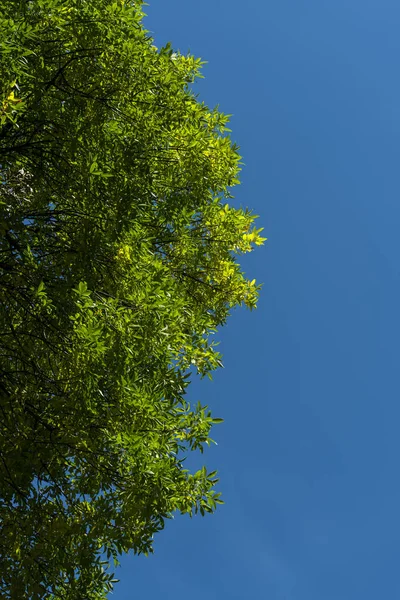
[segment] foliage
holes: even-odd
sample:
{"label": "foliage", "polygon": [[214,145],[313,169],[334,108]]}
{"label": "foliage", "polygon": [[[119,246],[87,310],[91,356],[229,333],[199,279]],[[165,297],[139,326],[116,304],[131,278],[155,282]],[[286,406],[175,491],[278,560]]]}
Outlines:
{"label": "foliage", "polygon": [[211,337],[237,304],[255,308],[259,285],[246,279],[236,258],[264,241],[251,213],[228,205],[230,186],[236,185],[240,158],[228,135],[227,116],[198,102],[191,85],[200,74],[201,60],[174,52],[170,46],[157,49],[142,24],[143,13],[140,2],[117,0],[0,0],[0,232],[0,420],[0,589],[2,598],[104,599],[114,580],[107,563],[124,552],[151,553],[153,536],[176,510],[188,514],[212,512],[221,500],[214,489],[217,474],[203,469],[193,474],[183,467],[185,455],[210,443],[210,427],[216,422],[205,405],[190,406],[184,395],[194,368],[203,377],[222,364]]}

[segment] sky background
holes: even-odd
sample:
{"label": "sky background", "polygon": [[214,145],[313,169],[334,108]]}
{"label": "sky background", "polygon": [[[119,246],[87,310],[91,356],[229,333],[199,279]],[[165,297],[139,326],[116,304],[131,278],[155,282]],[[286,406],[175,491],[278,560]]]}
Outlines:
{"label": "sky background", "polygon": [[193,384],[188,398],[205,401],[225,422],[213,431],[219,444],[206,454],[207,467],[219,469],[225,503],[214,516],[175,519],[155,540],[155,554],[149,558],[124,557],[118,573],[121,580],[112,597],[116,600],[175,600],[183,597],[192,600],[368,600],[400,598],[399,558],[400,520],[400,375],[399,366],[400,322],[400,77],[400,3],[396,0],[201,0],[154,0],[147,9],[146,27],[153,32],[158,47],[170,40],[175,48],[206,59],[205,78],[195,86],[201,99],[231,115],[232,138],[239,143],[245,164],[241,175],[242,185],[235,190],[236,203],[253,208],[269,242],[243,261],[247,274],[265,283],[257,312],[237,310],[219,336],[225,367],[212,380]]}

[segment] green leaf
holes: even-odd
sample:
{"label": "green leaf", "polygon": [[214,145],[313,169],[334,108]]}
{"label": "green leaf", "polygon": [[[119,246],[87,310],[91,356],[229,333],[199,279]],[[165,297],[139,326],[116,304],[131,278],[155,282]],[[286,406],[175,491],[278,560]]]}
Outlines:
{"label": "green leaf", "polygon": [[223,364],[212,340],[235,306],[256,307],[260,286],[242,273],[239,257],[265,241],[252,213],[231,205],[231,186],[237,183],[241,166],[238,148],[229,140],[228,116],[209,108],[194,95],[190,85],[201,75],[202,60],[173,51],[171,43],[158,51],[143,24],[142,3],[116,0],[38,0],[34,2],[0,1],[0,115],[2,142],[0,201],[0,317],[1,321],[0,352],[2,418],[0,452],[6,464],[0,467],[1,574],[0,589],[5,598],[48,597],[95,600],[106,597],[115,582],[111,567],[122,553],[149,554],[166,519],[178,511],[190,515],[212,513],[220,502],[216,471],[183,469],[188,452],[204,452],[212,425],[223,422],[200,402],[191,407],[185,397],[195,372],[208,377]]}

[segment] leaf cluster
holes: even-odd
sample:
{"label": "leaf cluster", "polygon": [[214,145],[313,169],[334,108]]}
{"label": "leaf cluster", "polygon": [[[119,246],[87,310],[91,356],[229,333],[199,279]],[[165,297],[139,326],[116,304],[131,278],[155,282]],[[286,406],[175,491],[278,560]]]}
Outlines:
{"label": "leaf cluster", "polygon": [[115,582],[108,564],[123,552],[151,553],[153,538],[175,511],[188,514],[212,512],[221,500],[215,489],[216,473],[202,470],[192,473],[183,466],[187,452],[209,445],[211,425],[219,422],[204,405],[191,406],[184,397],[193,371],[209,376],[222,363],[211,337],[236,305],[255,307],[260,286],[244,276],[237,257],[264,241],[250,211],[229,206],[230,187],[237,183],[241,157],[229,137],[228,116],[199,102],[191,85],[200,74],[201,60],[155,46],[142,23],[141,2],[121,0],[0,0],[0,414],[0,590],[3,598],[62,598],[73,600],[104,598]]}

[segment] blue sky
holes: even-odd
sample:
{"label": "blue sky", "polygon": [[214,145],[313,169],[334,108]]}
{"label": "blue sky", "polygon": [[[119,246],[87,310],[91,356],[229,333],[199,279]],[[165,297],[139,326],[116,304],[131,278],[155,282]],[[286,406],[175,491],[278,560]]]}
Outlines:
{"label": "blue sky", "polygon": [[177,518],[156,538],[154,555],[149,558],[124,557],[119,574],[121,581],[112,597],[121,600],[144,597],[148,600],[199,599],[338,600],[371,600],[400,597],[398,541],[400,537],[400,380],[399,359],[400,329],[400,77],[400,3],[387,0],[278,0],[246,2],[235,0],[171,0],[154,2],[147,9],[146,25],[160,46],[167,41],[208,61],[197,89],[202,99],[233,115],[231,126],[245,163],[235,201],[255,209],[269,242],[244,261],[247,274],[265,283],[257,312],[237,311],[220,334],[225,367],[213,380],[192,385],[190,399],[206,401],[225,423],[214,430],[219,445],[206,454],[207,466],[219,469],[225,504],[215,515],[192,520]]}

